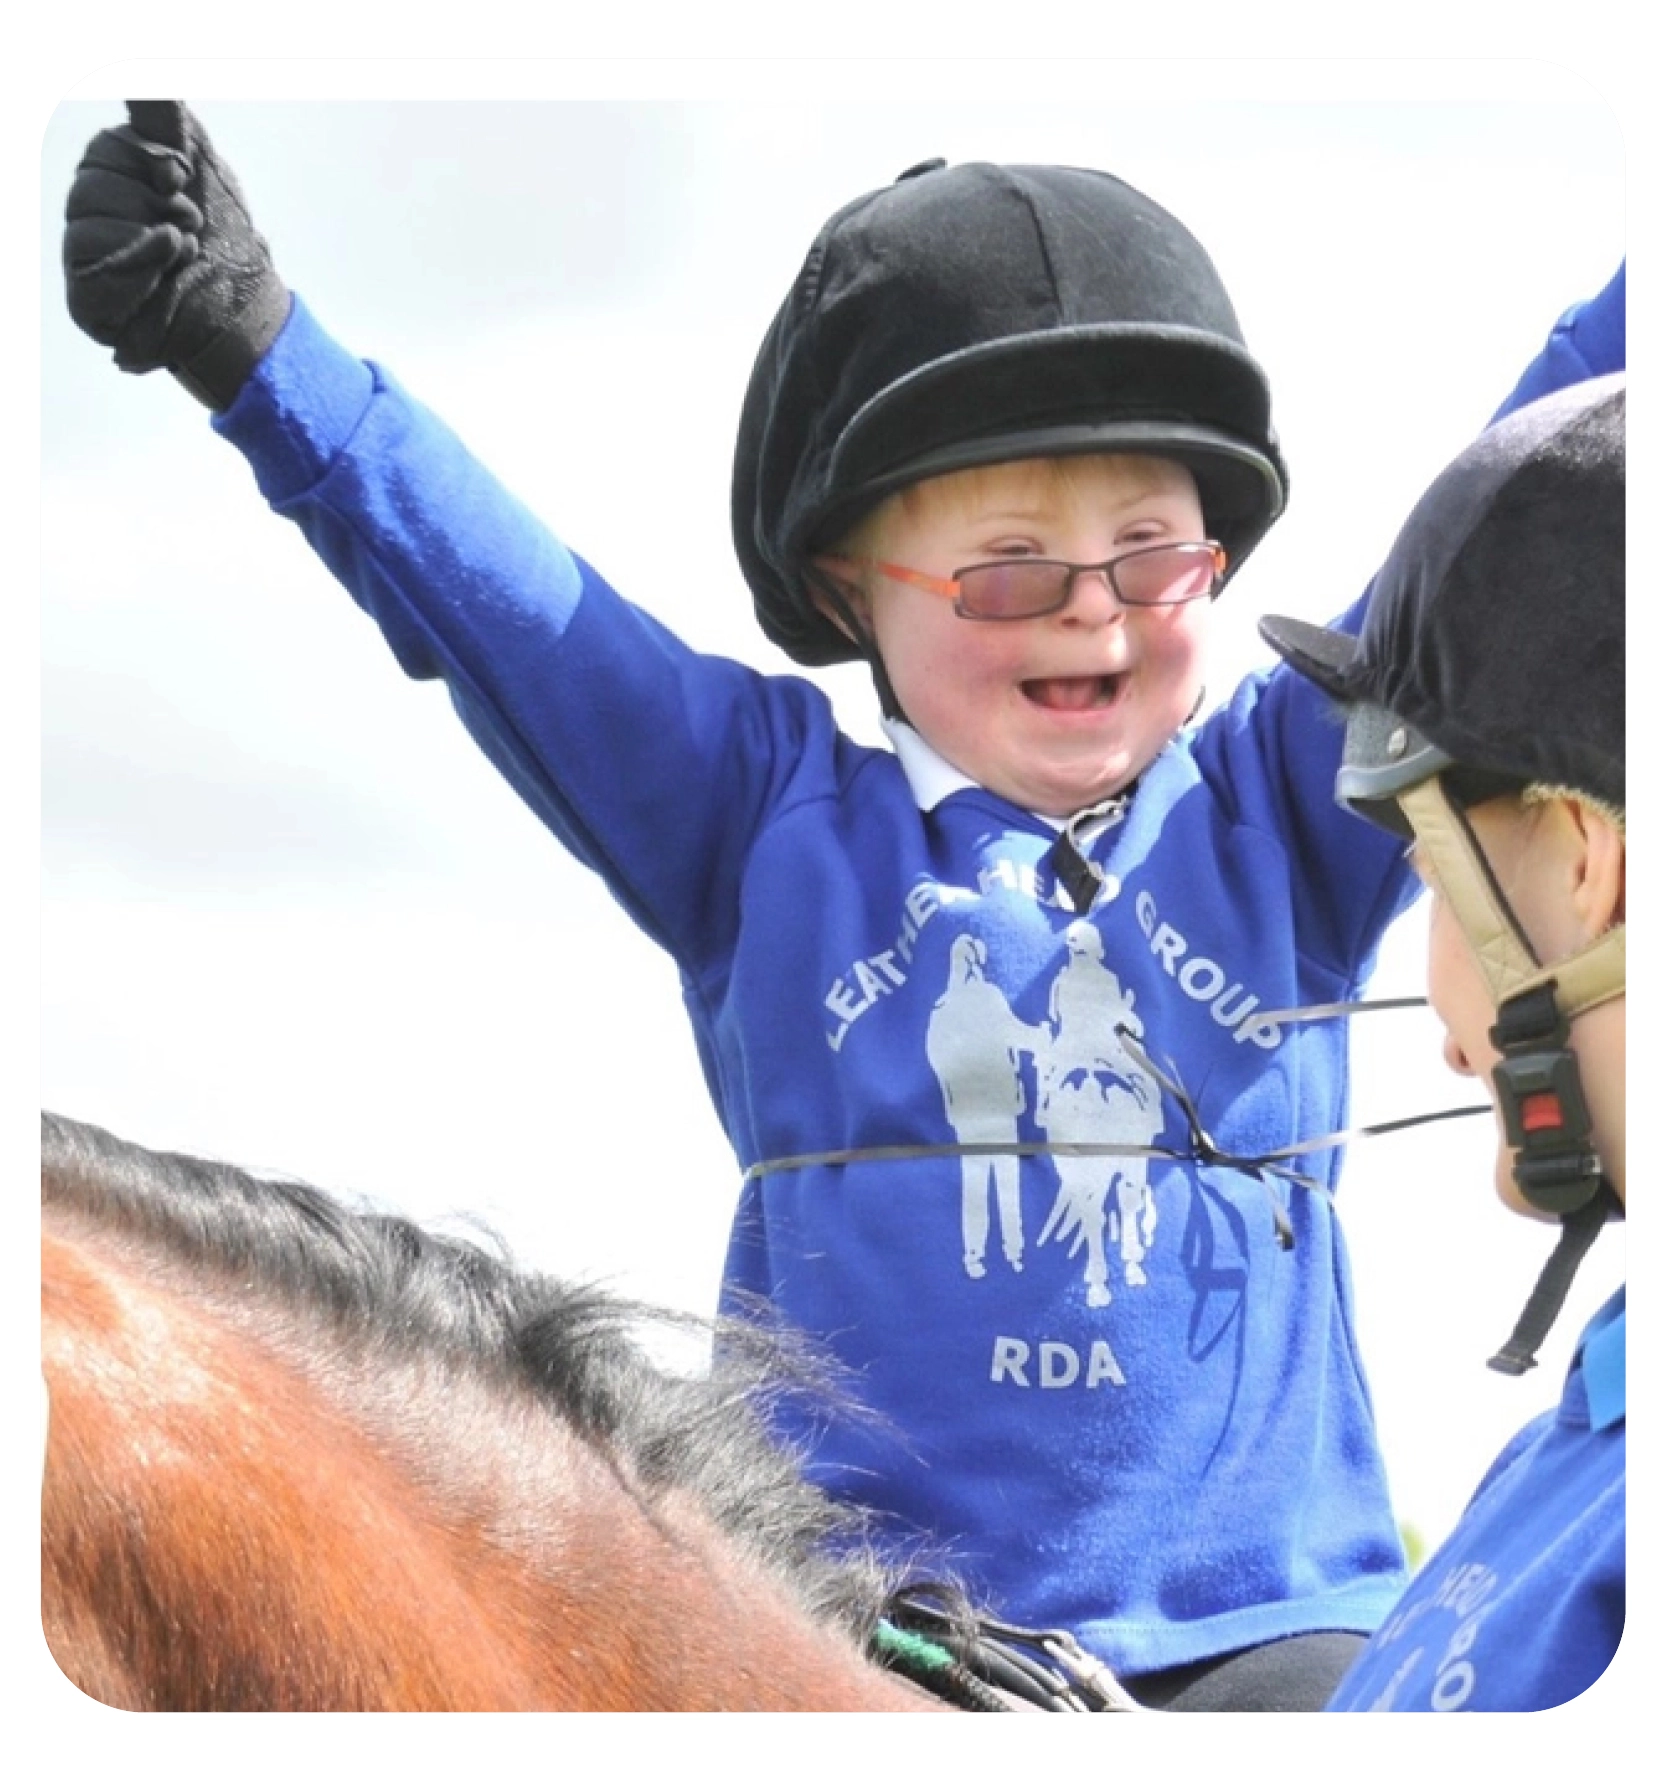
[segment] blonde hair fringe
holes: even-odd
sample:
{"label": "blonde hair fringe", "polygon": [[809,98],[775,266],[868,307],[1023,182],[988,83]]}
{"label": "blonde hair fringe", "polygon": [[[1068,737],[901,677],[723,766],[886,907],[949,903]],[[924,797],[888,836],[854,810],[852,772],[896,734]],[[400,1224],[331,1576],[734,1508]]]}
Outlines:
{"label": "blonde hair fringe", "polygon": [[1523,790],[1522,799],[1524,805],[1535,805],[1566,799],[1576,801],[1614,825],[1624,839],[1626,834],[1626,821],[1624,808],[1618,808],[1581,789],[1546,783],[1532,783]]}

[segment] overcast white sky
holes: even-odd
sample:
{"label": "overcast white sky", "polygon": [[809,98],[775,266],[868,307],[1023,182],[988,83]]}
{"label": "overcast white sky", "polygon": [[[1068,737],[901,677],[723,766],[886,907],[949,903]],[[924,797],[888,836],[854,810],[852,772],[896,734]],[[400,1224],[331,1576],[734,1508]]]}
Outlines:
{"label": "overcast white sky", "polygon": [[[1584,81],[1544,63],[1298,69],[1171,63],[1089,85],[1069,68],[1021,104],[976,68],[959,85],[880,65],[843,83],[861,102],[825,102],[760,82],[756,97],[649,102],[270,102],[271,81],[187,92],[242,184],[283,274],[342,341],[389,366],[614,582],[698,644],[784,669],[756,630],[727,536],[727,481],[737,407],[758,339],[826,213],[924,157],[1071,162],[1113,170],[1176,210],[1214,254],[1272,384],[1294,486],[1290,512],[1218,604],[1217,688],[1264,659],[1253,622],[1270,610],[1325,619],[1363,584],[1416,493],[1491,413],[1564,305],[1599,288],[1623,255],[1623,144],[1615,116]],[[296,534],[263,509],[244,465],[168,379],[123,377],[64,317],[57,260],[62,197],[86,138],[123,114],[107,98],[66,102],[51,116],[42,151],[42,1103],[143,1142],[191,1148],[401,1205],[427,1220],[470,1211],[502,1230],[526,1260],[703,1311],[712,1304],[736,1177],[704,1093],[672,972],[474,753],[438,687],[410,685]],[[1622,1276],[1621,1234],[1600,1242],[1537,1372],[1515,1382],[1486,1371],[1550,1245],[1550,1232],[1509,1219],[1490,1194],[1492,1131],[1485,1121],[1371,1141],[1354,1158],[1339,1202],[1356,1263],[1361,1332],[1400,1513],[1428,1537],[1444,1533],[1506,1434],[1554,1398],[1575,1331]],[[1473,1098],[1441,1069],[1435,1024],[1420,1012],[1368,1019],[1359,1036],[1359,1123]],[[1379,971],[1382,994],[1421,992],[1422,913],[1414,912]],[[865,678],[822,673],[853,728],[870,720]]]}

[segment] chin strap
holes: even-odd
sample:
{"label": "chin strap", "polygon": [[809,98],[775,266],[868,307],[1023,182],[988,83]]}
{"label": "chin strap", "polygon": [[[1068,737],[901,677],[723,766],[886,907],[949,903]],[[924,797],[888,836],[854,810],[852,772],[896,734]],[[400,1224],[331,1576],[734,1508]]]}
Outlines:
{"label": "chin strap", "polygon": [[1565,1301],[1577,1269],[1609,1217],[1610,1201],[1601,1191],[1590,1198],[1583,1207],[1564,1216],[1559,1240],[1541,1273],[1508,1343],[1487,1361],[1489,1368],[1516,1377],[1537,1366],[1536,1356]]}
{"label": "chin strap", "polygon": [[911,723],[896,694],[870,628],[852,605],[848,587],[832,574],[812,563],[804,567],[806,577],[827,599],[839,617],[834,624],[856,647],[871,673],[884,718]]}
{"label": "chin strap", "polygon": [[1613,927],[1580,952],[1549,967],[1540,964],[1497,883],[1468,821],[1450,798],[1438,773],[1397,796],[1424,859],[1472,948],[1499,1014],[1490,1036],[1502,1059],[1491,1072],[1507,1142],[1514,1151],[1513,1178],[1527,1203],[1562,1219],[1561,1236],[1507,1345],[1488,1362],[1491,1368],[1514,1376],[1528,1371],[1565,1300],[1577,1267],[1610,1214],[1611,1202],[1569,1033],[1575,1016],[1625,994],[1625,926]]}
{"label": "chin strap", "polygon": [[1549,984],[1566,1020],[1625,993],[1625,924],[1617,925],[1577,954],[1550,966],[1541,966],[1507,903],[1466,819],[1450,800],[1438,774],[1401,793],[1397,800],[1417,839],[1418,847],[1466,935],[1496,1005]]}

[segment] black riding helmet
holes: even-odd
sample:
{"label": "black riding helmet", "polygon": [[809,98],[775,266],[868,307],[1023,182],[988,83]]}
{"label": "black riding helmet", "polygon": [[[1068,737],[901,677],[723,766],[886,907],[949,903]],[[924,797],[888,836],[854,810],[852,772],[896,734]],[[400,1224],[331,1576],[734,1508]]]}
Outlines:
{"label": "black riding helmet", "polygon": [[1124,450],[1180,459],[1197,477],[1208,531],[1227,551],[1230,571],[1247,556],[1284,507],[1288,479],[1271,424],[1267,380],[1247,349],[1224,286],[1200,244],[1171,214],[1118,179],[1096,170],[929,161],[841,208],[820,231],[758,354],[741,415],[731,495],[734,540],[764,631],[797,662],[813,666],[861,656],[860,648],[813,606],[805,566],[890,492],[944,471],[1026,457]]}
{"label": "black riding helmet", "polygon": [[1439,772],[1465,804],[1532,782],[1568,787],[1620,810],[1625,804],[1624,642],[1625,378],[1617,375],[1578,384],[1524,407],[1484,432],[1438,477],[1411,513],[1374,585],[1360,640],[1285,617],[1264,617],[1261,634],[1278,652],[1350,710],[1337,794],[1342,804],[1408,834],[1396,795]]}
{"label": "black riding helmet", "polygon": [[1559,1307],[1577,1263],[1611,1209],[1567,1032],[1572,1018],[1625,992],[1624,927],[1612,929],[1582,952],[1546,967],[1532,951],[1463,816],[1465,807],[1534,785],[1580,797],[1625,820],[1625,384],[1619,374],[1588,381],[1533,403],[1490,428],[1442,473],[1413,510],[1374,585],[1360,639],[1285,617],[1264,617],[1261,633],[1285,659],[1348,708],[1338,801],[1402,834],[1415,836],[1470,944],[1500,1013],[1491,1035],[1501,1058],[1493,1077],[1520,1187],[1528,1201],[1563,1218],[1566,1233],[1511,1343],[1493,1362],[1500,1370],[1525,1371]]}

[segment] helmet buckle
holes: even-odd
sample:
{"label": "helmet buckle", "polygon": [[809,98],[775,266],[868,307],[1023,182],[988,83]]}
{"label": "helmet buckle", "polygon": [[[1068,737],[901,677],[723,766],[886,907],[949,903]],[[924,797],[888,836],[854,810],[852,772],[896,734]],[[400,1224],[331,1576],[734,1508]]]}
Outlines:
{"label": "helmet buckle", "polygon": [[1513,1177],[1532,1205],[1562,1217],[1586,1204],[1602,1186],[1602,1166],[1590,1143],[1592,1122],[1580,1083],[1576,1056],[1567,1048],[1568,1020],[1556,1001],[1554,984],[1548,982],[1503,1004],[1491,1037],[1503,1056],[1492,1072],[1508,1144],[1517,1152]]}

